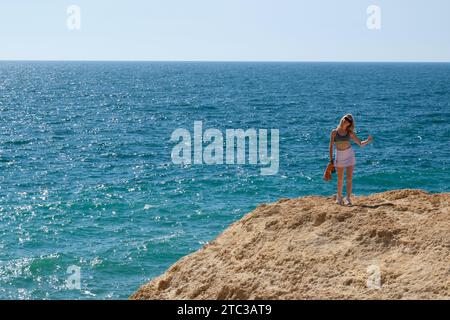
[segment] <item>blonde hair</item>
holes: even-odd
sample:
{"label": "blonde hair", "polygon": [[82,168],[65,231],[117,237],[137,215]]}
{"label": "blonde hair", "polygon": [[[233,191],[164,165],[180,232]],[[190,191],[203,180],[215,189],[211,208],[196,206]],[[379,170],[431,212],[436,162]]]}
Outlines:
{"label": "blonde hair", "polygon": [[355,121],[353,116],[351,115],[353,114],[345,114],[341,119],[337,128],[338,129],[343,127],[344,120],[346,117],[351,119],[352,121],[351,125],[346,129],[350,132],[354,132],[355,130]]}

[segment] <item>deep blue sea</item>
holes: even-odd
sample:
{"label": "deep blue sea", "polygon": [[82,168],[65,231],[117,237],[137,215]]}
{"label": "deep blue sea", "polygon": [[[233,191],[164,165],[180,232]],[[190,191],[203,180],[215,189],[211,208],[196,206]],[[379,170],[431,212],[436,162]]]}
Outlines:
{"label": "deep blue sea", "polygon": [[[215,237],[229,225],[260,204],[283,198],[316,194],[331,195],[335,193],[335,182],[323,182],[322,175],[328,160],[329,134],[344,114],[352,113],[355,118],[357,134],[364,140],[370,133],[375,141],[363,149],[354,145],[357,159],[354,181],[354,194],[361,195],[401,188],[418,188],[433,192],[450,192],[450,64],[366,63],[234,63],[54,62],[0,62],[0,299],[125,299],[141,285],[163,272],[181,257],[196,250]],[[174,165],[171,159],[171,134],[177,127],[193,131],[194,121],[202,121],[204,129],[215,128],[223,132],[232,128],[280,129],[280,167],[277,175],[261,176],[259,165]],[[80,267],[80,289],[66,286],[69,266]]]}

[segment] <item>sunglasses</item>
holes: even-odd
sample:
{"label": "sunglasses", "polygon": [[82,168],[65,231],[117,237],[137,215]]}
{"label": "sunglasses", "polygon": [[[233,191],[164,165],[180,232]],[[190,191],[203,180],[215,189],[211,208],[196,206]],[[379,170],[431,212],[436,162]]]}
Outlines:
{"label": "sunglasses", "polygon": [[346,117],[343,119],[351,124],[352,122],[353,124],[353,120],[348,117]]}

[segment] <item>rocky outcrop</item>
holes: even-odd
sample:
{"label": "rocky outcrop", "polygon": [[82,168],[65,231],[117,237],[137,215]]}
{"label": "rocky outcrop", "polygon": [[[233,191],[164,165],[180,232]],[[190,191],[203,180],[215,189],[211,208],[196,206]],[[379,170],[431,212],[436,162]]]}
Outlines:
{"label": "rocky outcrop", "polygon": [[352,208],[336,205],[332,197],[312,196],[295,199],[282,199],[272,204],[263,204],[227,228],[222,234],[199,250],[179,260],[164,273],[139,289],[130,299],[450,299],[450,193],[440,194],[431,194],[418,190],[397,190],[355,198]]}

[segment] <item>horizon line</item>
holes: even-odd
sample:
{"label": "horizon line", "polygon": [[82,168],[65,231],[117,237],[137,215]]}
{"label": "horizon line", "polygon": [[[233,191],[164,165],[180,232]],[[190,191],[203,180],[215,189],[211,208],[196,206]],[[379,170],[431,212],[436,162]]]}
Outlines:
{"label": "horizon line", "polygon": [[156,59],[152,60],[148,59],[138,59],[134,60],[130,59],[0,59],[0,62],[162,62],[166,63],[173,62],[216,63],[214,62],[223,63],[450,63],[450,60],[439,60],[435,61],[425,60],[180,60],[162,60]]}

